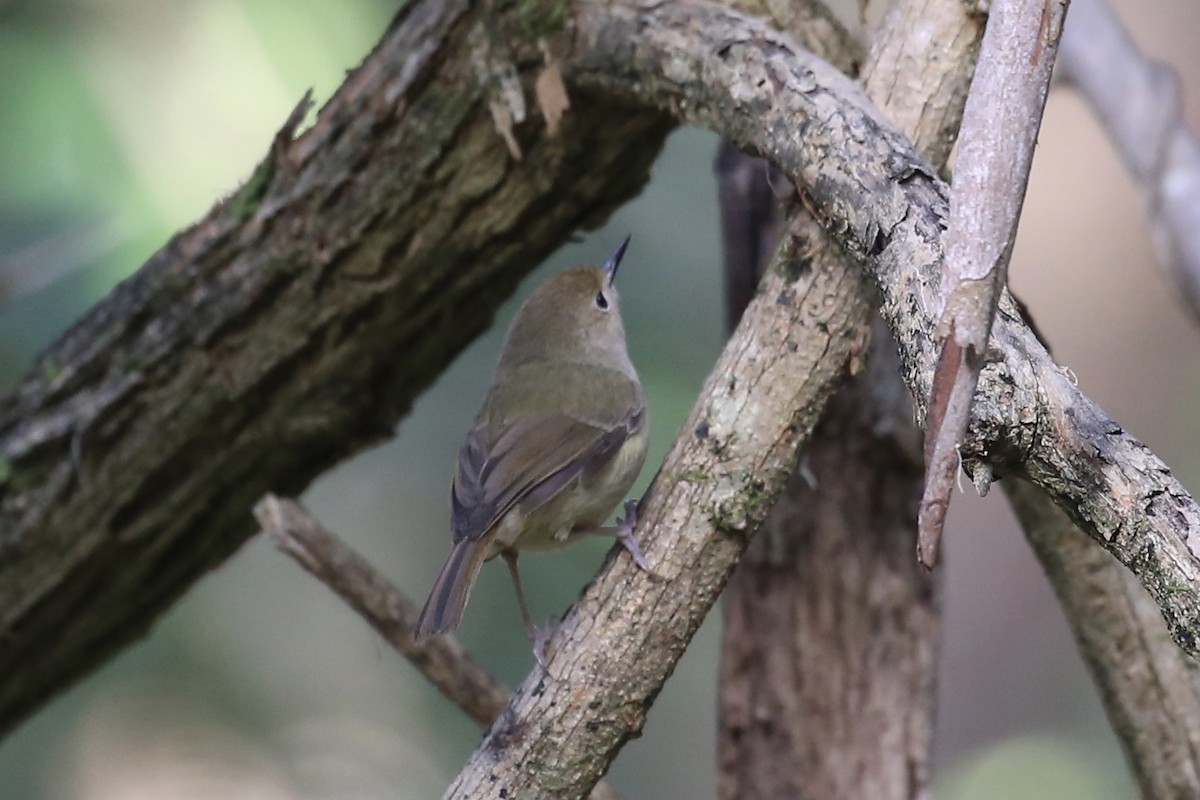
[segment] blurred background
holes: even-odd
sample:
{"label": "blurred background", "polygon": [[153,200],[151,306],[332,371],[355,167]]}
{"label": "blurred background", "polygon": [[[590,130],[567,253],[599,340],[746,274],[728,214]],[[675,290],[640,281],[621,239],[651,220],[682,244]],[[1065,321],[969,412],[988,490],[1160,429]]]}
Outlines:
{"label": "blurred background", "polygon": [[[35,353],[165,242],[248,176],[286,115],[309,86],[324,101],[376,41],[399,4],[396,0],[0,0],[0,379],[7,388],[26,371]],[[17,800],[419,798],[439,796],[481,734],[323,588],[259,539],[202,582],[139,643],[60,697],[0,744],[0,797]],[[653,440],[645,487],[722,343],[714,135],[686,129],[673,136],[646,191],[599,231],[560,251],[527,280],[495,329],[475,343],[422,399],[391,442],[325,475],[304,497],[314,512],[420,602],[448,548],[447,486],[460,440],[490,377],[502,330],[520,298],[555,269],[603,258],[626,231],[634,234],[621,286],[632,351],[651,397]],[[1084,390],[1171,464],[1187,487],[1200,488],[1200,328],[1186,317],[1153,256],[1138,195],[1080,101],[1061,89],[1051,96],[1012,270],[1012,283]],[[936,788],[939,799],[1122,798],[1134,795],[1128,772],[1054,600],[999,491],[982,500],[964,493],[953,506],[947,531],[945,636],[942,662]],[[643,737],[625,748],[610,777],[629,797],[712,798],[718,613],[713,614],[654,707]],[[1139,43],[1181,71],[1190,124],[1200,128],[1200,6],[1186,0],[1117,4]],[[532,666],[504,568],[485,569],[461,633],[466,644],[513,686]],[[536,615],[557,615],[571,602],[602,560],[607,543],[598,541],[522,562]]]}

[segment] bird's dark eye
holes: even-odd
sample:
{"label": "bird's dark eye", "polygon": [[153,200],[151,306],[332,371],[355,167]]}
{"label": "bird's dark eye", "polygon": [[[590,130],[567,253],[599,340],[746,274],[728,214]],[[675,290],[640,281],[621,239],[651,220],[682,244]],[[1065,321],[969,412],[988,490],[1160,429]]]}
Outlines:
{"label": "bird's dark eye", "polygon": [[598,308],[602,310],[608,310],[609,306],[609,301],[602,291],[597,293],[595,299],[595,303]]}

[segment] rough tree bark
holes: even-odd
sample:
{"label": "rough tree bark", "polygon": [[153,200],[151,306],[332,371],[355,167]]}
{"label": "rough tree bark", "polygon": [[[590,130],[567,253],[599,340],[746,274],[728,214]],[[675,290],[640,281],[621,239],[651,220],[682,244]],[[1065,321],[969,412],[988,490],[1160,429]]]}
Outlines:
{"label": "rough tree bark", "polygon": [[[53,349],[0,414],[0,454],[7,460],[0,512],[0,675],[11,676],[0,696],[0,727],[137,632],[197,575],[230,551],[249,528],[248,509],[261,489],[294,490],[323,466],[384,433],[413,394],[468,337],[462,320],[485,319],[523,268],[636,187],[670,122],[661,112],[706,125],[773,158],[804,190],[817,216],[874,279],[920,411],[934,361],[927,301],[940,264],[946,187],[845,77],[764,25],[702,2],[495,4],[487,21],[463,2],[415,0],[404,8],[386,38],[301,140],[282,136],[256,182],[178,239]],[[640,727],[650,704],[789,474],[824,398],[852,354],[862,278],[857,270],[824,271],[808,242],[789,238],[653,487],[639,532],[664,582],[655,582],[621,558],[611,559],[564,623],[546,676],[528,679],[451,791],[454,796],[581,796]],[[1200,622],[1194,535],[1200,510],[1159,461],[1112,422],[1059,371],[1008,305],[1002,304],[967,453],[977,471],[990,459],[1046,488],[1089,533],[1134,570],[1167,615],[1175,639],[1195,652]],[[574,12],[561,43],[577,129],[552,140],[537,123],[517,124],[506,144],[494,129],[520,117],[514,78],[529,86],[541,63],[529,26],[564,20]],[[503,156],[514,141],[524,161]]]}
{"label": "rough tree bark", "polygon": [[513,129],[525,157],[513,162],[489,111],[493,77],[507,65],[529,88],[542,59],[528,35],[512,35],[513,53],[495,44],[496,31],[522,31],[519,9],[509,8],[488,21],[466,0],[405,5],[382,41],[325,106],[311,129],[293,141],[299,115],[288,123],[250,183],[168,244],[45,352],[30,374],[0,406],[0,734],[10,729],[31,709],[139,635],[202,574],[230,555],[256,529],[249,510],[264,492],[294,493],[349,454],[387,437],[420,391],[483,329],[522,275],[582,227],[593,225],[639,191],[672,121],[655,111],[577,90],[559,136],[551,138],[535,117]]}
{"label": "rough tree bark", "polygon": [[640,732],[651,704],[719,594],[732,567],[764,519],[794,467],[797,450],[812,429],[828,395],[859,345],[852,335],[866,317],[861,276],[813,249],[831,242],[787,234],[742,322],[719,358],[639,511],[638,532],[645,556],[659,578],[653,578],[615,550],[577,604],[566,615],[551,642],[548,666],[529,675],[448,792],[446,798],[579,798],[603,774],[626,741]]}
{"label": "rough tree bark", "polygon": [[[1002,484],[1056,593],[1144,798],[1198,797],[1200,789],[1200,666],[1174,644],[1155,604],[1129,572],[1083,533],[1040,492],[1019,479]],[[1181,291],[1181,300],[1194,316],[1200,308],[1200,229],[1185,221],[1200,208],[1196,200],[1200,179],[1200,146],[1181,118],[1178,79],[1167,65],[1142,55],[1105,0],[1078,0],[1072,4],[1070,22],[1063,37],[1058,74],[1090,103],[1133,177],[1148,196],[1149,225],[1161,260]]]}
{"label": "rough tree bark", "polygon": [[[916,505],[921,495],[922,459],[910,401],[900,381],[892,339],[877,319],[866,371],[852,378],[833,397],[802,458],[802,465],[741,560],[726,591],[727,614],[722,653],[719,793],[726,800],[775,797],[916,798],[928,796],[940,625],[937,581],[914,561]],[[890,5],[874,35],[864,77],[867,92],[935,164],[943,165],[949,154],[978,51],[982,22],[956,0],[898,1]],[[745,257],[731,260],[731,226],[725,224],[727,285],[742,285],[727,274],[744,269]],[[765,181],[757,184],[758,204],[774,198]],[[729,295],[730,312],[741,313],[737,295]],[[722,219],[733,216],[727,209],[723,178]],[[756,163],[751,174],[765,174],[764,164]]]}
{"label": "rough tree bark", "polygon": [[890,339],[882,329],[872,343],[872,367],[835,393],[796,472],[730,581],[721,668],[720,796],[726,800],[783,797],[910,799],[927,796],[933,731],[939,615],[936,580],[912,558],[921,476],[919,441],[911,427],[911,406],[901,386],[879,379],[896,360]]}
{"label": "rough tree bark", "polygon": [[[511,694],[503,684],[468,653],[453,635],[440,636],[419,644],[414,640],[420,609],[360,555],[328,531],[297,502],[268,494],[254,508],[255,516],[279,549],[288,555],[353,609],[395,650],[410,662],[449,700],[484,727],[492,725],[510,702]],[[614,789],[602,779],[592,788],[588,800],[621,800]]]}
{"label": "rough tree bark", "polygon": [[[630,92],[767,154],[804,188],[809,202],[848,251],[860,257],[878,281],[884,315],[897,335],[906,378],[922,409],[933,365],[929,293],[940,266],[946,187],[842,77],[760,24],[700,3],[655,3],[643,6],[580,4],[573,77],[584,85]],[[686,639],[711,596],[707,580],[720,580],[737,552],[721,551],[715,536],[730,529],[751,533],[758,504],[772,501],[780,485],[771,472],[750,506],[738,503],[732,517],[716,513],[708,526],[694,516],[694,496],[651,497],[649,519],[682,519],[678,528],[650,525],[650,543],[700,566],[687,577],[688,598],[642,585],[620,561],[607,566],[564,623],[565,656],[553,683],[531,677],[518,692],[510,711],[470,760],[448,796],[572,796],[603,772],[624,738],[639,731],[645,707],[675,663],[669,640],[618,623],[649,605]],[[1195,532],[1200,509],[1155,457],[1112,422],[1055,366],[1005,296],[967,454],[978,471],[988,461],[1028,476],[1048,491],[1097,539],[1133,568],[1167,615],[1176,641],[1195,652],[1197,614]],[[737,431],[771,444],[771,462],[777,464],[783,444],[763,430],[762,406],[741,394]],[[727,408],[731,393],[746,391],[713,377],[693,413],[700,420],[709,402]],[[758,309],[773,292],[768,288],[751,307],[751,323],[744,320],[726,352],[745,353],[745,337],[764,325]],[[678,443],[662,475],[678,479],[688,460],[700,457],[695,444]],[[724,501],[731,491],[724,470],[715,470],[713,497]],[[754,444],[739,442],[732,458],[716,467],[743,465]],[[732,358],[718,367],[736,371],[739,361]]]}
{"label": "rough tree bark", "polygon": [[[897,338],[904,378],[923,417],[935,359],[930,311],[941,266],[947,187],[847,78],[762,24],[699,2],[654,4],[651,11],[636,11],[624,6],[580,5],[575,79],[584,85],[623,92],[672,110],[688,121],[709,125],[741,145],[766,154],[805,189],[806,198],[844,249],[858,259],[879,291],[880,311]],[[1002,297],[963,454],[965,465],[980,486],[987,486],[992,470],[1025,476],[1046,491],[1088,533],[1132,570],[1162,609],[1176,642],[1193,655],[1200,653],[1200,507],[1160,459],[1105,414],[1050,357],[1006,292]]]}

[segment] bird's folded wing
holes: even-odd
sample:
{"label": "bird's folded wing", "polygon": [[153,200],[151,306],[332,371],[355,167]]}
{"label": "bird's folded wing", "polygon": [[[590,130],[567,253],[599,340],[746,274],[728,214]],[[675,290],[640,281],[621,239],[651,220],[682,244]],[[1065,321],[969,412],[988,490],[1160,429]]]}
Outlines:
{"label": "bird's folded wing", "polygon": [[645,408],[638,408],[629,418],[608,429],[564,414],[551,413],[526,416],[513,420],[489,443],[486,426],[479,425],[470,431],[460,451],[457,470],[452,489],[452,523],[455,541],[480,538],[517,502],[527,498],[536,507],[546,502],[578,475],[601,468],[616,454],[628,436],[642,424]]}

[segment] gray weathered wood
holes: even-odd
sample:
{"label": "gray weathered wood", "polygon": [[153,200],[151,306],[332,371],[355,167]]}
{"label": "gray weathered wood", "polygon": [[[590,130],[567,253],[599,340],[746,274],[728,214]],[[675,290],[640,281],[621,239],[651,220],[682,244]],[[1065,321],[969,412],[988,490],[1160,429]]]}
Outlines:
{"label": "gray weathered wood", "polygon": [[1085,663],[1095,683],[1106,712],[1145,800],[1200,797],[1200,665],[1175,645],[1156,605],[1128,571],[1084,534],[1039,489],[1018,478],[1001,483],[1058,598]]}
{"label": "gray weathered wood", "polygon": [[[723,800],[781,797],[876,798],[880,800],[915,800],[929,796],[941,616],[939,575],[922,569],[915,559],[916,515],[922,482],[920,433],[914,424],[910,400],[898,374],[894,344],[877,316],[865,369],[834,393],[791,481],[737,567],[726,592],[720,694],[718,791]],[[875,27],[862,81],[870,97],[934,164],[944,165],[953,143],[979,45],[983,22],[958,0],[894,0]],[[733,217],[722,182],[722,218]]]}
{"label": "gray weathered wood", "polygon": [[[936,356],[934,332],[948,196],[946,185],[882,117],[853,82],[782,35],[751,19],[698,2],[655,3],[651,10],[588,3],[581,5],[574,79],[597,88],[625,92],[714,129],[744,146],[769,156],[802,187],[808,201],[848,253],[860,260],[879,292],[880,309],[898,341],[903,371],[920,418],[924,417]],[[1049,356],[1005,292],[1001,299],[963,453],[967,468],[982,483],[993,471],[1020,473],[1045,490],[1089,534],[1132,570],[1163,611],[1174,639],[1192,655],[1200,654],[1200,508],[1163,462],[1104,413]]]}
{"label": "gray weathered wood", "polygon": [[[991,5],[978,62],[963,113],[939,291],[935,298],[939,355],[927,409],[924,448],[926,477],[919,518],[918,555],[927,568],[936,565],[945,517],[961,466],[961,448],[1001,293],[1006,288],[1008,263],[1012,252],[1067,5],[1060,0],[995,0]],[[976,471],[976,484],[982,494],[987,490],[987,475]]]}

